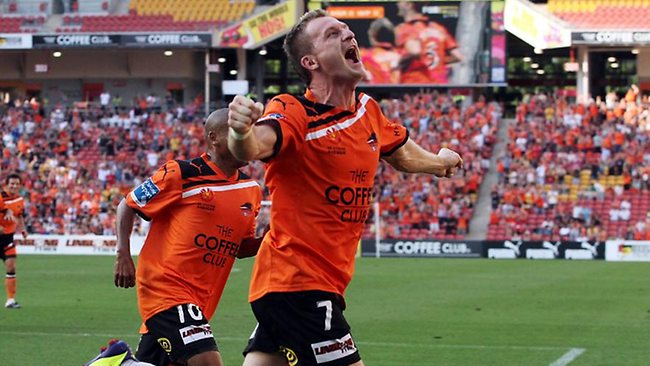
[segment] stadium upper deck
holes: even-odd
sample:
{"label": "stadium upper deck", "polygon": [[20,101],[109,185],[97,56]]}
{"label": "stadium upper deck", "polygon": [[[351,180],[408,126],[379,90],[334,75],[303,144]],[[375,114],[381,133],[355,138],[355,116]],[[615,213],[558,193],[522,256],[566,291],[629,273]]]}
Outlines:
{"label": "stadium upper deck", "polygon": [[645,29],[649,26],[647,20],[650,15],[650,1],[644,0],[621,1],[617,0],[548,0],[547,9],[556,16],[578,28],[605,29]]}
{"label": "stadium upper deck", "polygon": [[84,32],[129,32],[152,31],[210,31],[215,28],[219,28],[238,20],[252,13],[255,7],[255,0],[188,0],[184,1],[150,0],[131,0],[121,1],[117,0],[63,1],[63,9],[56,8],[57,1],[9,0],[0,3],[0,33]]}

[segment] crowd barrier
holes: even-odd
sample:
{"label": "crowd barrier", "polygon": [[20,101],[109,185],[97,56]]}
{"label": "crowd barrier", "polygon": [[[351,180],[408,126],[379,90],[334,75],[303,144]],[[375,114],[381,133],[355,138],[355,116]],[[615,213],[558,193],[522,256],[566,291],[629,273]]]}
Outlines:
{"label": "crowd barrier", "polygon": [[[116,236],[84,235],[31,235],[24,241],[20,235],[15,235],[14,242],[17,246],[17,251],[19,255],[28,254],[50,254],[55,255],[59,254],[80,255],[115,255],[116,247]],[[133,236],[131,239],[131,254],[138,255],[144,243],[145,236]]]}
{"label": "crowd barrier", "polygon": [[[650,261],[650,241],[610,240],[606,242],[548,241],[497,240],[477,241],[449,240],[409,240],[392,239],[380,241],[379,250],[377,250],[374,240],[362,240],[361,245],[361,256],[366,257],[412,257],[447,258],[538,259],[593,260],[622,261]],[[116,247],[116,236],[80,235],[31,235],[24,241],[20,235],[16,235],[15,241],[19,255],[31,254],[74,255],[114,255]],[[144,243],[145,236],[132,236],[131,241],[131,254],[138,255]]]}

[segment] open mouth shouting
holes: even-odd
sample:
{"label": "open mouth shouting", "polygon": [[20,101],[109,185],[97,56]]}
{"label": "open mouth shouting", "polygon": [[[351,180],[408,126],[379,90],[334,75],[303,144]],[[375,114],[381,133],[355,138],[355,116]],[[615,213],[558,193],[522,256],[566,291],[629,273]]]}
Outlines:
{"label": "open mouth shouting", "polygon": [[358,64],[360,61],[359,51],[357,47],[353,45],[346,50],[344,57],[348,63],[353,64]]}

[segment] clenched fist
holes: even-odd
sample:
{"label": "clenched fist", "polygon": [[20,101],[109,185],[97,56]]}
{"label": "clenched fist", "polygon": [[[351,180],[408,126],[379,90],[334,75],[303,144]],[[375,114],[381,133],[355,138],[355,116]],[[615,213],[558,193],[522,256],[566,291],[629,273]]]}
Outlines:
{"label": "clenched fist", "polygon": [[229,127],[235,132],[240,135],[246,135],[251,129],[254,124],[262,115],[264,110],[264,106],[262,103],[256,102],[246,96],[237,95],[229,105],[228,122]]}
{"label": "clenched fist", "polygon": [[462,168],[463,164],[463,161],[459,154],[454,151],[447,148],[441,148],[438,154],[439,157],[442,158],[445,168],[444,173],[444,177],[451,177],[455,174],[458,169]]}

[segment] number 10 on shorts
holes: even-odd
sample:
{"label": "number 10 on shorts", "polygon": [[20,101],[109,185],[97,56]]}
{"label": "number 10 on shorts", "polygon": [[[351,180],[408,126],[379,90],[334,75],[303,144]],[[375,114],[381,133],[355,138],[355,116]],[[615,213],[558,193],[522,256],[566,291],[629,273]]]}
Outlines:
{"label": "number 10 on shorts", "polygon": [[[192,319],[198,321],[203,319],[203,315],[200,309],[197,305],[189,303],[187,305],[186,303],[187,311],[187,312]],[[179,321],[181,324],[185,323],[185,317],[184,306],[182,305],[178,305],[177,308],[179,317]]]}

